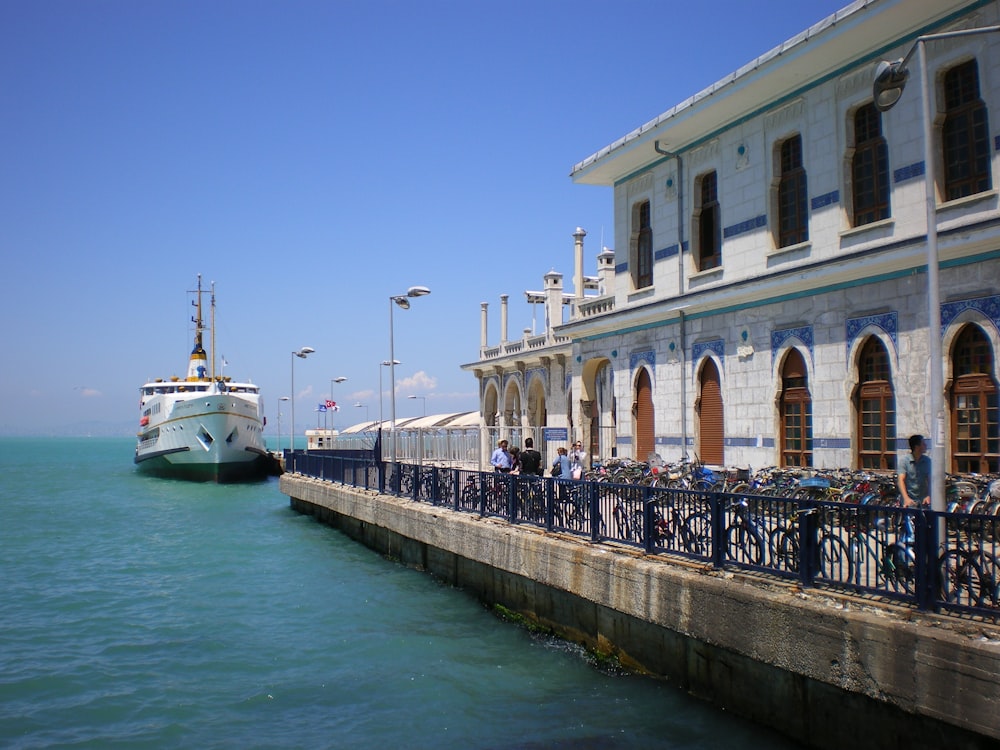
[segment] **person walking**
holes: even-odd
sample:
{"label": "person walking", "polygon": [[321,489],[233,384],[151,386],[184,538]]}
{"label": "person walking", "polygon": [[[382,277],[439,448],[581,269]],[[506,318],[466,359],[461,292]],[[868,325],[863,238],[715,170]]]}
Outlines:
{"label": "person walking", "polygon": [[569,454],[569,458],[571,465],[571,469],[570,476],[574,479],[582,479],[584,472],[584,463],[587,455],[583,448],[582,441],[577,441],[573,446],[573,451]]}
{"label": "person walking", "polygon": [[493,452],[491,456],[490,462],[493,467],[495,472],[505,473],[509,473],[512,467],[512,461],[510,453],[508,451],[508,440],[500,440],[497,447]]}
{"label": "person walking", "polygon": [[909,439],[910,452],[901,459],[898,470],[898,488],[900,492],[903,507],[912,507],[930,504],[931,463],[930,459],[926,454],[927,447],[923,436],[919,434],[913,434]]}

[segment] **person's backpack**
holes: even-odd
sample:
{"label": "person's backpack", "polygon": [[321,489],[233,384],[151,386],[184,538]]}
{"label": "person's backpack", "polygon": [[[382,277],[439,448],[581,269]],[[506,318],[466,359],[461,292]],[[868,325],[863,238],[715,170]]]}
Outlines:
{"label": "person's backpack", "polygon": [[551,476],[556,477],[560,476],[562,471],[561,464],[561,460],[557,458],[554,462],[551,468],[550,472]]}

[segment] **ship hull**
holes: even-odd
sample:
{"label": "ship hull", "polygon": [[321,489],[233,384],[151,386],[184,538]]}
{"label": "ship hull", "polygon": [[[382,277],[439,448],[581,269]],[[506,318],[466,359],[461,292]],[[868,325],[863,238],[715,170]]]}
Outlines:
{"label": "ship hull", "polygon": [[256,401],[224,393],[198,393],[182,398],[164,395],[158,409],[155,396],[145,406],[155,414],[166,414],[165,419],[151,421],[139,435],[134,461],[141,472],[156,476],[201,481],[228,482],[260,480],[272,472],[274,461],[264,447],[262,425]]}

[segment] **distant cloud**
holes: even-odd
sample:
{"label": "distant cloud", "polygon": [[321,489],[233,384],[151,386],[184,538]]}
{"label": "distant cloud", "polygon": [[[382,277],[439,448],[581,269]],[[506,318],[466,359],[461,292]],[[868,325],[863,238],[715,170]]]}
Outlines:
{"label": "distant cloud", "polygon": [[73,388],[75,391],[79,391],[81,396],[85,398],[101,397],[103,394],[99,390],[85,386],[77,386]]}
{"label": "distant cloud", "polygon": [[303,399],[309,397],[313,394],[313,388],[311,384],[305,388],[299,391],[296,398]]}
{"label": "distant cloud", "polygon": [[397,393],[402,393],[416,391],[422,391],[431,390],[435,388],[437,384],[437,379],[429,376],[423,371],[419,371],[407,378],[396,380],[396,389]]}

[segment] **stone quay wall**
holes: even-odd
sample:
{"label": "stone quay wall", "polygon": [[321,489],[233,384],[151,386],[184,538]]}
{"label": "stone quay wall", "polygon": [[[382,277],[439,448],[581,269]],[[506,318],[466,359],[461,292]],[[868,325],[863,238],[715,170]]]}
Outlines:
{"label": "stone quay wall", "polygon": [[665,679],[695,695],[816,748],[996,748],[1000,744],[1000,628],[994,623],[957,619],[855,597],[840,597],[747,573],[717,570],[616,545],[591,543],[585,540],[288,473],[280,478],[280,487],[295,511],[311,515],[381,554],[426,571],[492,605],[499,604],[569,640],[619,659],[624,666]]}

